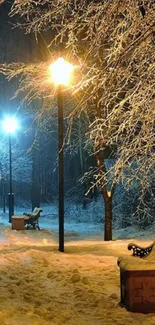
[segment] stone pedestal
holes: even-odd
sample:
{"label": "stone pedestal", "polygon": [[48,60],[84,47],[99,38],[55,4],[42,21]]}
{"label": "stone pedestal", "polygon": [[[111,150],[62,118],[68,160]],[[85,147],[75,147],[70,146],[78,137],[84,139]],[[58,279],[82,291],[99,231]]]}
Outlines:
{"label": "stone pedestal", "polygon": [[24,230],[24,216],[12,216],[12,229],[15,230]]}
{"label": "stone pedestal", "polygon": [[134,271],[130,270],[121,270],[120,268],[120,276],[121,304],[125,306],[127,306],[126,307],[128,311],[146,313],[154,313],[155,311],[155,270],[138,270]]}

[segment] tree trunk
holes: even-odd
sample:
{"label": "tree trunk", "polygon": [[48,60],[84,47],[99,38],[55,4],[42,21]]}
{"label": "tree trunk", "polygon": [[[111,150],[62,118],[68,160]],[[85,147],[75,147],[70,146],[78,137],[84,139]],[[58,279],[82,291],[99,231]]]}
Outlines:
{"label": "tree trunk", "polygon": [[[109,190],[108,192],[105,179],[106,170],[105,163],[105,150],[106,146],[103,142],[103,141],[102,137],[99,142],[94,146],[94,151],[97,163],[98,169],[98,173],[100,181],[100,184],[104,201],[105,211],[105,216],[104,235],[104,240],[107,241],[112,240],[112,200],[115,186],[113,185],[110,192]],[[96,98],[96,106],[97,118],[100,120],[102,118],[101,105],[99,99],[99,95],[97,95]]]}
{"label": "tree trunk", "polygon": [[[105,210],[105,219],[104,236],[104,240],[107,241],[112,240],[112,197],[111,192],[108,192],[107,193],[106,198],[104,194]],[[110,193],[110,195],[108,194]]]}
{"label": "tree trunk", "polygon": [[33,150],[32,160],[33,158],[32,167],[32,190],[31,194],[32,206],[32,210],[36,207],[40,207],[40,198],[41,192],[40,175],[40,156],[39,149],[35,147],[31,150]]}
{"label": "tree trunk", "polygon": [[78,134],[79,150],[80,163],[81,171],[82,176],[84,173],[84,168],[83,157],[82,142],[82,132],[81,121],[79,117],[78,126]]}
{"label": "tree trunk", "polygon": [[105,216],[104,235],[104,240],[107,241],[112,240],[112,201],[115,187],[113,186],[110,191],[107,190],[105,181],[104,176],[104,175],[106,172],[105,166],[103,162],[104,162],[104,159],[102,155],[101,150],[100,152],[96,154],[97,161],[97,165],[99,169],[100,184],[104,201],[105,212]]}

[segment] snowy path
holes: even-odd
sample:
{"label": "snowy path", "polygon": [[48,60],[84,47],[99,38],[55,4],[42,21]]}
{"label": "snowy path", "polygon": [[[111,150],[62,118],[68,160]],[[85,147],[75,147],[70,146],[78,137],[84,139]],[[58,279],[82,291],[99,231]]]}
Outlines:
{"label": "snowy path", "polygon": [[[85,239],[77,240],[77,236],[73,241],[69,240],[69,233],[65,245],[65,253],[58,252],[58,239],[56,234],[48,230],[36,231],[13,231],[8,227],[4,227],[1,233],[7,241],[0,244],[0,325],[92,325],[131,325],[155,325],[155,314],[150,314],[146,315],[127,312],[126,309],[119,306],[120,295],[119,274],[119,270],[117,266],[117,256],[124,254],[129,254],[126,249],[127,245],[130,240],[120,240],[109,242],[98,240]],[[150,243],[151,240],[143,242],[139,240],[144,245]]]}

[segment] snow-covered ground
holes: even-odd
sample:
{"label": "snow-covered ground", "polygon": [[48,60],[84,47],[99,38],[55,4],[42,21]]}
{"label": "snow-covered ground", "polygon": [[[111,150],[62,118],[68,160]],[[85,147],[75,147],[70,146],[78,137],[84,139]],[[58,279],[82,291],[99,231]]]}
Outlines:
{"label": "snow-covered ground", "polygon": [[128,312],[126,309],[119,306],[120,296],[120,288],[119,269],[117,265],[117,257],[123,254],[132,254],[127,251],[127,246],[131,239],[144,246],[150,244],[154,238],[153,236],[154,232],[153,226],[151,231],[137,233],[133,228],[114,230],[114,240],[109,242],[103,242],[103,234],[102,225],[99,224],[94,226],[84,223],[68,221],[65,225],[65,252],[61,254],[58,250],[58,225],[57,214],[53,207],[52,213],[47,211],[40,220],[41,231],[30,230],[20,231],[12,230],[8,220],[8,216],[2,213],[0,219],[0,325],[103,325],[126,325],[130,324],[137,325],[155,325],[155,314],[139,314]]}

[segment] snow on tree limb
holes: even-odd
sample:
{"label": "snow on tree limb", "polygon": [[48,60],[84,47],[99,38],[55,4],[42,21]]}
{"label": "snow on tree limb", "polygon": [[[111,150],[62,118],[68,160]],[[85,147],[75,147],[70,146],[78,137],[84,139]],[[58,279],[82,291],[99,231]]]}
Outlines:
{"label": "snow on tree limb", "polygon": [[[154,90],[155,78],[155,5],[154,0],[145,1],[145,14],[142,18],[138,0],[108,0],[102,1],[74,0],[36,0],[14,0],[10,15],[17,15],[18,19],[17,26],[25,29],[26,33],[34,32],[36,36],[50,31],[51,37],[48,45],[53,59],[57,50],[63,49],[63,53],[80,66],[80,76],[71,91],[76,104],[75,109],[69,114],[72,118],[80,112],[85,111],[90,115],[90,122],[89,134],[96,153],[101,152],[104,159],[104,149],[111,146],[117,147],[116,161],[112,171],[114,178],[114,183],[127,176],[126,172],[134,164],[134,177],[139,179],[146,186],[150,171],[154,170],[155,160],[155,138],[154,134],[155,124]],[[22,90],[25,94],[25,98],[29,101],[43,94],[47,98],[55,95],[54,87],[50,93],[51,85],[47,84],[45,75],[46,63],[37,64],[26,66],[20,64],[0,67],[0,71],[10,78],[20,75],[20,85],[16,95]],[[96,113],[100,110],[100,118]]]}

